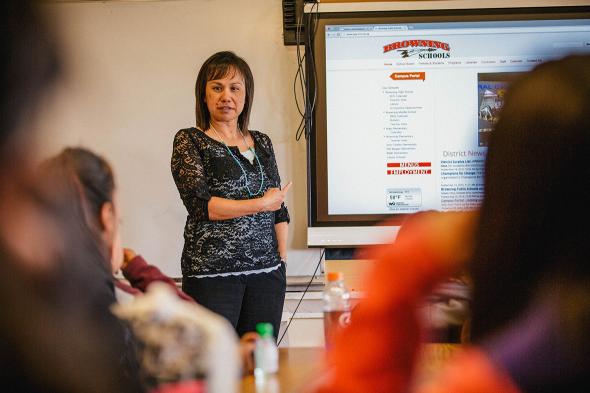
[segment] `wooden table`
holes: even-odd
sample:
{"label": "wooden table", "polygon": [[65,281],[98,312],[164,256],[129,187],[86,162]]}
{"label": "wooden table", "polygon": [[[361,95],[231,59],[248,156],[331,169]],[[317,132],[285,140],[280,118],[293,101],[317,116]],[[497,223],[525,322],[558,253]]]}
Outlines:
{"label": "wooden table", "polygon": [[[274,376],[264,381],[258,381],[252,376],[243,377],[241,384],[241,393],[287,393],[300,392],[313,381],[321,376],[322,357],[325,352],[324,348],[279,348],[279,372]],[[416,383],[425,382],[435,374],[442,366],[461,346],[456,344],[424,344],[416,372]]]}
{"label": "wooden table", "polygon": [[264,381],[255,380],[254,376],[247,376],[242,379],[241,388],[241,393],[285,393],[298,392],[302,390],[305,384],[319,375],[319,366],[322,362],[322,357],[324,353],[324,349],[320,347],[312,348],[279,348],[279,371],[275,376]]}

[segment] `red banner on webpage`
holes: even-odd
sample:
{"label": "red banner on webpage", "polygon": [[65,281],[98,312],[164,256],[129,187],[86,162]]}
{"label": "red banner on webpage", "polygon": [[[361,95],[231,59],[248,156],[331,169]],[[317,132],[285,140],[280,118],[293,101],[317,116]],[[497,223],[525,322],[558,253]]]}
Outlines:
{"label": "red banner on webpage", "polygon": [[387,170],[387,175],[429,175],[432,173],[431,169],[425,169],[427,168],[431,168],[432,165],[431,162],[391,162],[387,164],[387,168],[396,168]]}
{"label": "red banner on webpage", "polygon": [[406,167],[432,167],[431,162],[389,162],[391,163],[387,163],[387,167],[390,168],[396,168],[401,167],[405,168]]}
{"label": "red banner on webpage", "polygon": [[387,174],[390,175],[430,175],[431,173],[431,169],[395,169],[393,170],[387,170]]}
{"label": "red banner on webpage", "polygon": [[391,80],[420,80],[425,81],[425,72],[395,72],[390,75]]}

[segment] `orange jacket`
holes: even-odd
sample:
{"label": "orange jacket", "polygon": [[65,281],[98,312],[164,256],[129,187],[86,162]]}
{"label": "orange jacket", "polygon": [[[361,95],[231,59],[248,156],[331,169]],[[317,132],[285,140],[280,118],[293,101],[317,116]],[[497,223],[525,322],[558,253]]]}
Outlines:
{"label": "orange jacket", "polygon": [[381,247],[375,251],[374,259],[377,261],[367,283],[366,298],[353,316],[351,325],[335,337],[334,347],[329,351],[327,361],[329,372],[316,391],[320,393],[341,392],[389,392],[452,393],[519,393],[518,389],[504,371],[490,360],[482,350],[474,348],[463,351],[427,386],[413,386],[413,379],[421,338],[421,329],[417,313],[418,308],[424,298],[440,280],[452,273],[450,269],[454,264],[445,260],[444,252],[433,248],[428,239],[432,236],[440,236],[440,233],[432,233],[432,226],[423,225],[419,221],[404,228],[404,236],[398,238],[394,244]]}

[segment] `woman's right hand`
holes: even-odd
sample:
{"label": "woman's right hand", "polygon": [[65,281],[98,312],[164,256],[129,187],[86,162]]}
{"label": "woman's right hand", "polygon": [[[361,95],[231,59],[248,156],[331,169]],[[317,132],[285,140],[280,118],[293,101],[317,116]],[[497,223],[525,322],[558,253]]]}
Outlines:
{"label": "woman's right hand", "polygon": [[292,185],[292,182],[289,182],[286,186],[281,189],[279,188],[269,188],[260,199],[262,203],[262,211],[275,211],[279,209],[284,201],[286,194]]}

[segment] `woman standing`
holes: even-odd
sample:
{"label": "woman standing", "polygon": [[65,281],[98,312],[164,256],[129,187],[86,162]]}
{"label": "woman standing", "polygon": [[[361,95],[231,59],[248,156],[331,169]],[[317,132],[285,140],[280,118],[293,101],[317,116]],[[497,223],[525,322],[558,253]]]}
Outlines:
{"label": "woman standing", "polygon": [[246,332],[255,330],[256,322],[271,322],[276,336],[279,328],[286,287],[286,246],[289,216],[283,201],[291,183],[281,189],[278,170],[271,141],[267,135],[247,128],[253,101],[254,83],[250,68],[244,60],[231,52],[219,52],[207,59],[199,71],[195,87],[196,109],[196,128],[181,129],[174,138],[171,168],[175,182],[188,213],[184,234],[185,242],[182,255],[183,290],[204,306],[226,317],[233,325],[240,336]]}

